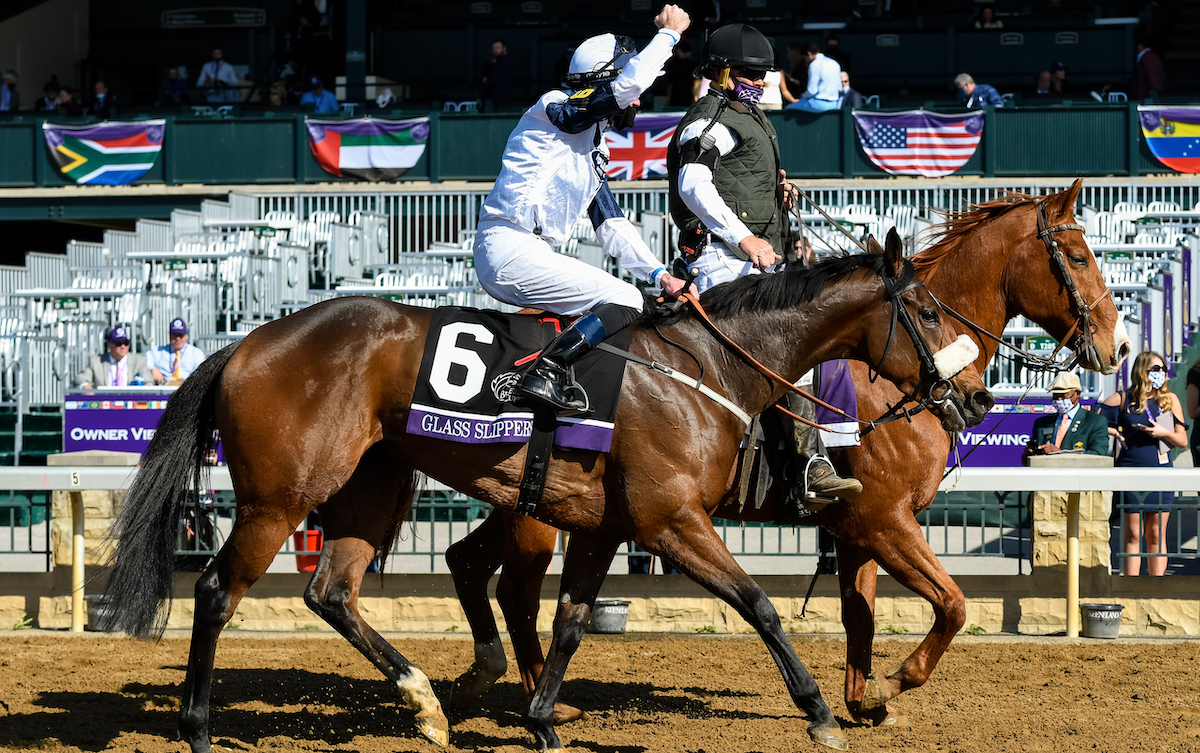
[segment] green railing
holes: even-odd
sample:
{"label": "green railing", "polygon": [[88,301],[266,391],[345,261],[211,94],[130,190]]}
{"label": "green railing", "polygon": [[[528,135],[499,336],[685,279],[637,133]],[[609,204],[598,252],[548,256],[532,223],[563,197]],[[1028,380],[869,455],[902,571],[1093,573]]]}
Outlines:
{"label": "green railing", "polygon": [[[1076,103],[1072,106],[1008,108],[988,112],[983,141],[973,158],[956,174],[983,176],[1129,176],[1171,172],[1152,158],[1139,131],[1136,103]],[[309,150],[303,114],[266,112],[254,116],[224,118],[166,116],[165,147],[156,164],[138,183],[170,185],[297,184],[344,181],[320,168]],[[436,113],[431,113],[430,148],[404,180],[411,181],[492,180],[498,171],[504,142],[520,116],[503,113]],[[779,133],[784,169],[796,178],[886,177],[861,151],[849,111],[814,114],[784,111],[769,114]],[[0,121],[0,187],[35,187],[68,185],[48,156],[40,118],[24,116]],[[412,117],[419,113],[397,113],[393,117]]]}

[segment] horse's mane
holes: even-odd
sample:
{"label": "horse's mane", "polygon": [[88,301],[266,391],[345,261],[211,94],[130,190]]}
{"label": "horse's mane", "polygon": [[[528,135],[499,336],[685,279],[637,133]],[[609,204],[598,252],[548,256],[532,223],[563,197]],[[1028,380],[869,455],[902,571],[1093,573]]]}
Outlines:
{"label": "horse's mane", "polygon": [[990,201],[972,205],[965,210],[933,211],[944,220],[924,231],[926,238],[932,245],[910,258],[918,273],[922,273],[942,260],[947,253],[958,246],[963,239],[983,223],[1002,216],[1019,207],[1043,201],[1046,197],[1014,192],[1006,192],[997,198]]}
{"label": "horse's mane", "polygon": [[[823,292],[828,283],[862,269],[870,270],[877,275],[886,274],[884,254],[856,254],[823,259],[808,269],[787,270],[777,273],[744,276],[708,289],[700,296],[700,302],[712,320],[726,319],[744,312],[765,312],[788,309],[813,301]],[[651,308],[647,316],[653,323],[661,325],[671,324],[690,315],[686,309],[675,311],[663,307]],[[907,285],[914,277],[913,267],[906,260],[898,280],[900,287]]]}

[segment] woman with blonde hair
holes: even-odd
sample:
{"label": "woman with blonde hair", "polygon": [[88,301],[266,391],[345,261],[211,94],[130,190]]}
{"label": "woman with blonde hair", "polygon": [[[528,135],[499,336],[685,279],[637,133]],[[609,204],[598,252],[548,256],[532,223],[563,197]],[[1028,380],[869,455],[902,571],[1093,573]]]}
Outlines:
{"label": "woman with blonde hair", "polygon": [[[1187,447],[1187,438],[1180,400],[1168,389],[1165,361],[1161,355],[1146,350],[1138,355],[1132,364],[1129,389],[1111,395],[1103,401],[1103,405],[1118,408],[1117,426],[1122,440],[1122,449],[1115,463],[1116,467],[1171,467],[1169,449]],[[1164,537],[1173,496],[1172,492],[1153,492],[1145,494],[1124,491],[1124,552],[1128,555],[1139,555],[1142,551],[1140,541],[1144,530],[1149,575],[1165,575],[1167,563]],[[1122,570],[1124,575],[1139,575],[1141,556],[1127,555],[1124,559]]]}

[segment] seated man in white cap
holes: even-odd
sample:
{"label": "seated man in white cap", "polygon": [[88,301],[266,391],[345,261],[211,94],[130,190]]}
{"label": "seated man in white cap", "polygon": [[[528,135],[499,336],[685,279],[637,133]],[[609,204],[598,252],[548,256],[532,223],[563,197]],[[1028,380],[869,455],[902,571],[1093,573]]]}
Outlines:
{"label": "seated man in white cap", "polygon": [[169,332],[170,336],[170,344],[155,348],[149,355],[149,363],[155,385],[178,385],[192,373],[206,357],[202,350],[188,342],[188,330],[186,322],[180,318],[176,318],[171,321]]}
{"label": "seated man in white cap", "polygon": [[150,378],[146,356],[130,352],[130,338],[126,328],[119,326],[109,331],[105,339],[107,354],[90,356],[89,365],[76,378],[76,386],[85,389],[100,387],[122,387],[132,385],[140,385]]}
{"label": "seated man in white cap", "polygon": [[1081,451],[1086,454],[1107,455],[1109,446],[1108,422],[1099,414],[1091,412],[1079,405],[1081,390],[1081,382],[1078,374],[1063,371],[1058,374],[1049,387],[1056,413],[1042,416],[1035,420],[1025,455],[1054,453],[1064,451]]}

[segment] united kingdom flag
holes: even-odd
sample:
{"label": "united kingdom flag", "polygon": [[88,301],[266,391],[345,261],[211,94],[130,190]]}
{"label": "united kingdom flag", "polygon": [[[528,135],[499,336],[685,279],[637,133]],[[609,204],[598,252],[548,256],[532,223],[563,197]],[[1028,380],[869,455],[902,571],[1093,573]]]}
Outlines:
{"label": "united kingdom flag", "polygon": [[607,176],[612,179],[627,180],[665,177],[668,146],[684,114],[679,112],[670,114],[638,115],[632,128],[621,132],[607,131],[605,136],[610,155]]}

